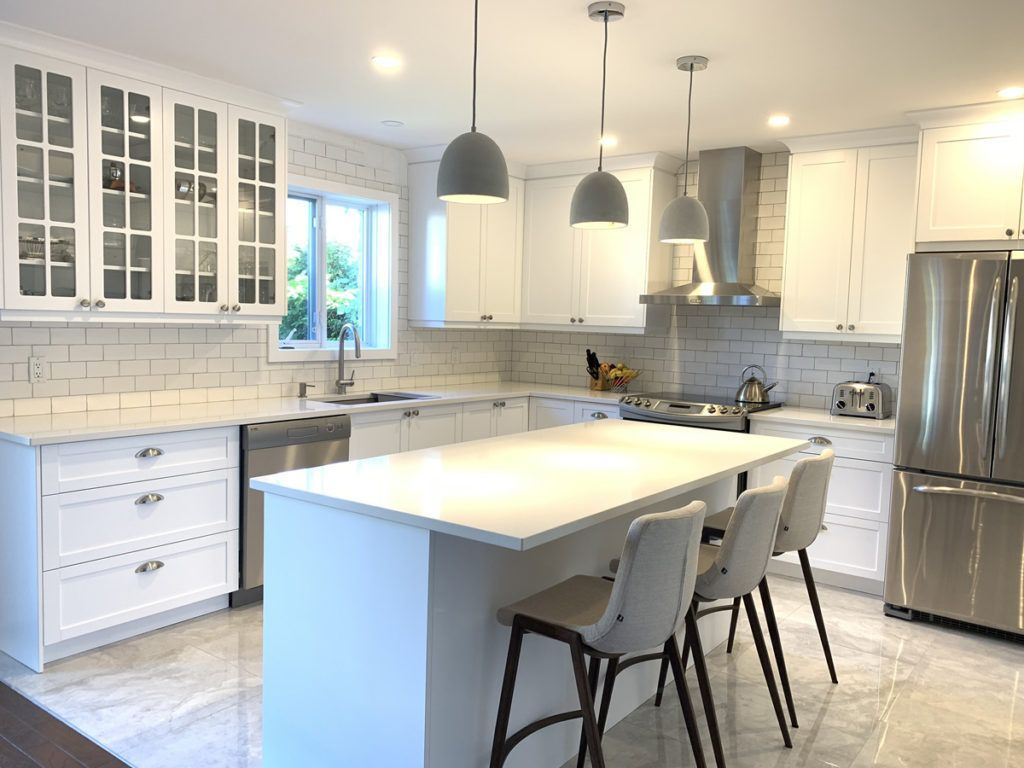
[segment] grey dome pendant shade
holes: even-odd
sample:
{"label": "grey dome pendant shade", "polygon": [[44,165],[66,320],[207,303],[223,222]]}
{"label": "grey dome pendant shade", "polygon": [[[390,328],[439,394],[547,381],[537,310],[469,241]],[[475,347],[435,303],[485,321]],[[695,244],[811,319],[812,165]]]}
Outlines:
{"label": "grey dome pendant shade", "polygon": [[[622,183],[616,176],[603,170],[603,141],[599,145],[599,158],[597,171],[590,173],[581,180],[574,191],[570,209],[570,223],[575,229],[613,229],[628,226],[628,200]],[[604,28],[600,137],[604,139],[605,100],[607,73],[608,21],[623,19],[625,10],[624,4],[616,2],[595,2],[588,7],[588,15],[593,20],[603,22]]]}
{"label": "grey dome pendant shade", "polygon": [[663,211],[659,227],[659,239],[661,243],[676,244],[692,244],[698,242],[706,242],[709,238],[709,222],[706,210],[698,198],[687,196],[688,168],[692,106],[693,72],[707,69],[708,59],[702,56],[691,55],[678,58],[676,64],[678,70],[690,72],[687,108],[687,124],[685,157],[683,169],[683,194],[672,201]]}
{"label": "grey dome pendant shade", "polygon": [[445,149],[439,165],[437,181],[437,197],[443,201],[456,203],[489,204],[505,202],[509,197],[509,181],[506,161],[498,145],[488,136],[477,131],[476,120],[478,21],[479,0],[474,0],[473,82],[472,89],[472,113],[471,130],[455,138]]}

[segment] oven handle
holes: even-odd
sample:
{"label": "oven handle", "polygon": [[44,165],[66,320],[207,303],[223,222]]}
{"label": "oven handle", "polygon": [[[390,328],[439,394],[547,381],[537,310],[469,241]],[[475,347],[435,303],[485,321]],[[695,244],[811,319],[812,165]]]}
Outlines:
{"label": "oven handle", "polygon": [[958,487],[918,485],[913,487],[913,492],[925,494],[964,496],[986,500],[1000,501],[1017,504],[1024,505],[1024,496],[1016,496],[1009,494],[991,491],[978,490]]}

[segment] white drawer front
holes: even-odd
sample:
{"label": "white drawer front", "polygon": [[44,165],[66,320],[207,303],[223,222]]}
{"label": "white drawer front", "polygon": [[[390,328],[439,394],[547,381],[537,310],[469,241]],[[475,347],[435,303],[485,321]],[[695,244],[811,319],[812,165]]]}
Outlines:
{"label": "white drawer front", "polygon": [[222,470],[47,496],[43,497],[43,570],[48,570],[239,528],[239,478],[237,469]]}
{"label": "white drawer front", "polygon": [[239,429],[235,427],[222,428],[117,438],[44,446],[41,450],[43,495],[59,493],[239,466]]}
{"label": "white drawer front", "polygon": [[818,430],[813,427],[794,426],[790,427],[769,426],[755,422],[752,426],[752,433],[804,440],[816,440],[805,452],[819,454],[826,448],[832,448],[838,457],[858,459],[892,464],[894,452],[894,436],[885,434],[879,435],[862,432],[848,432],[838,431],[831,427],[826,430]]}
{"label": "white drawer front", "polygon": [[[826,515],[825,524],[827,530],[822,531],[808,550],[811,567],[864,578],[880,582],[884,580],[888,525],[839,515]],[[780,560],[795,563],[799,562],[796,552],[778,556]]]}
{"label": "white drawer front", "polygon": [[617,405],[601,406],[580,402],[576,402],[575,407],[574,420],[576,423],[607,418],[616,419],[620,418],[620,413]]}
{"label": "white drawer front", "polygon": [[[45,572],[43,578],[44,644],[51,644],[231,592],[238,588],[238,537],[237,530],[202,538]],[[147,562],[162,563],[162,567],[142,572],[136,571]]]}

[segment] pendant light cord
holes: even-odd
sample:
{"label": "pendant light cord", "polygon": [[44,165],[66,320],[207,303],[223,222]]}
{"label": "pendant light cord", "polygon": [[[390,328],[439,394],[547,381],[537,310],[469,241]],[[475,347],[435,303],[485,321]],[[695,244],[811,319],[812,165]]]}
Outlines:
{"label": "pendant light cord", "polygon": [[602,73],[601,111],[600,120],[599,155],[598,171],[603,171],[603,157],[605,117],[607,66],[608,40],[608,11],[604,11],[604,39]]}
{"label": "pendant light cord", "polygon": [[472,97],[472,109],[471,132],[476,132],[477,75],[478,43],[478,22],[479,0],[474,0],[474,30],[473,53]]}
{"label": "pendant light cord", "polygon": [[684,180],[683,197],[687,196],[688,182],[688,163],[690,143],[690,138],[692,111],[693,73],[693,66],[691,65],[689,72],[689,83],[687,107],[687,118],[686,139],[684,163]]}

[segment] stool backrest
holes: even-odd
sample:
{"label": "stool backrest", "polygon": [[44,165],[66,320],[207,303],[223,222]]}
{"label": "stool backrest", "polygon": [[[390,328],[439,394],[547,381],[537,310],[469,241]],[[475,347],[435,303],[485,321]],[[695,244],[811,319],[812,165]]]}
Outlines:
{"label": "stool backrest", "polygon": [[680,628],[693,597],[700,540],[706,509],[704,502],[696,501],[680,509],[641,516],[633,521],[629,528],[607,608],[603,616],[594,624],[580,631],[585,643],[598,650],[616,654],[640,651],[661,645]]}
{"label": "stool backrest", "polygon": [[807,548],[812,544],[820,532],[825,513],[828,488],[834,462],[834,451],[827,449],[818,456],[805,458],[797,462],[791,475],[783,506],[780,525],[775,546],[777,552],[792,552]]}
{"label": "stool backrest", "polygon": [[779,476],[770,485],[746,491],[738,499],[712,566],[697,578],[696,593],[704,599],[730,599],[750,593],[763,579],[773,552],[787,485],[785,478]]}

